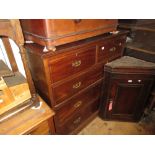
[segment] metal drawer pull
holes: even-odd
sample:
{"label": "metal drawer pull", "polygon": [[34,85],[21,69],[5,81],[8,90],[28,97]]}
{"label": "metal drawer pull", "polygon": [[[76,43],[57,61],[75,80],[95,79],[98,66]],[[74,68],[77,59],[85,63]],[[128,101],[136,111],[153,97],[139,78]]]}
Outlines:
{"label": "metal drawer pull", "polygon": [[122,46],[122,43],[120,41],[119,46]]}
{"label": "metal drawer pull", "polygon": [[81,82],[79,82],[73,85],[74,90],[75,89],[79,88],[81,86]]}
{"label": "metal drawer pull", "polygon": [[73,121],[73,124],[76,124],[80,123],[81,119],[81,117],[78,117],[77,119]]}
{"label": "metal drawer pull", "polygon": [[103,47],[101,47],[102,52],[105,48],[104,45]]}
{"label": "metal drawer pull", "polygon": [[111,52],[112,52],[116,50],[116,47],[113,47],[108,50]]}
{"label": "metal drawer pull", "polygon": [[72,67],[77,67],[81,65],[81,60],[77,60],[79,61],[72,62]]}
{"label": "metal drawer pull", "polygon": [[82,105],[82,101],[79,101],[74,104],[74,108],[77,108],[81,106]]}
{"label": "metal drawer pull", "polygon": [[128,80],[128,83],[132,83],[133,81],[132,80]]}

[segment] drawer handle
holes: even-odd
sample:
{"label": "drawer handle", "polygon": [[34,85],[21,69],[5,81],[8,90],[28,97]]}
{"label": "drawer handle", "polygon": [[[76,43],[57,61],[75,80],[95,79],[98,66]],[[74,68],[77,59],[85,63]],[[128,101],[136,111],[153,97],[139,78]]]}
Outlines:
{"label": "drawer handle", "polygon": [[78,117],[77,119],[73,121],[73,124],[79,124],[81,121],[81,117]]}
{"label": "drawer handle", "polygon": [[105,48],[103,45],[101,48],[102,52]]}
{"label": "drawer handle", "polygon": [[120,41],[119,46],[122,46],[122,43]]}
{"label": "drawer handle", "polygon": [[79,61],[72,62],[72,67],[77,67],[81,65],[81,60],[77,60]]}
{"label": "drawer handle", "polygon": [[75,20],[73,20],[75,24],[76,22],[76,24],[81,22],[81,19],[74,19]]}
{"label": "drawer handle", "polygon": [[108,50],[111,52],[112,52],[116,50],[116,47],[113,47]]}
{"label": "drawer handle", "polygon": [[78,102],[74,104],[74,108],[77,108],[81,106],[82,105],[82,101],[78,101]]}
{"label": "drawer handle", "polygon": [[132,83],[134,81],[132,80],[128,80],[128,83]]}
{"label": "drawer handle", "polygon": [[76,89],[80,87],[81,86],[81,82],[79,82],[73,85],[73,89]]}

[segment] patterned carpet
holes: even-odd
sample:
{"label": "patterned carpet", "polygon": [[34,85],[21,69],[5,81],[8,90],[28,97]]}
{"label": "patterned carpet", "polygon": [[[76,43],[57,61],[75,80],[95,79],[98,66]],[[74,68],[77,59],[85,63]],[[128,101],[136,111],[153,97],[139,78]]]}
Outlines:
{"label": "patterned carpet", "polygon": [[150,135],[155,134],[155,129],[153,125],[152,127],[152,123],[148,122],[148,119],[145,119],[138,123],[121,122],[115,121],[104,121],[98,117],[95,118],[95,119],[82,130],[79,133],[79,135]]}

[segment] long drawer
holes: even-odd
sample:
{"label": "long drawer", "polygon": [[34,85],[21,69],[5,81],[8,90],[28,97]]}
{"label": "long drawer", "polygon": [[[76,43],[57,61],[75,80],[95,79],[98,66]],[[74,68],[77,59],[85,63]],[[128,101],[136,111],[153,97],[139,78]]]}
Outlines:
{"label": "long drawer", "polygon": [[94,65],[95,63],[95,59],[96,47],[94,46],[90,46],[92,47],[86,48],[77,49],[76,51],[72,51],[72,53],[71,54],[61,55],[61,56],[54,59],[49,60],[50,74],[52,83],[62,80],[72,75],[82,71]]}
{"label": "long drawer", "polygon": [[55,105],[56,105],[68,98],[75,94],[81,90],[87,87],[103,77],[103,65],[100,65],[100,66],[92,70],[90,70],[87,72],[72,79],[73,80],[68,80],[68,81],[56,86],[52,88],[53,90],[53,97],[55,101]]}
{"label": "long drawer", "polygon": [[91,102],[97,100],[99,97],[100,99],[101,89],[101,84],[99,83],[98,85],[94,86],[94,87],[89,89],[82,93],[71,99],[65,103],[65,106],[64,106],[57,111],[56,110],[56,114],[55,118],[57,122],[57,123],[64,124],[64,122],[70,118],[75,112],[79,111],[88,105],[91,100]]}
{"label": "long drawer", "polygon": [[74,131],[77,128],[84,122],[94,113],[98,110],[99,106],[100,99],[98,99],[94,101],[89,104],[84,108],[80,111],[76,113],[64,124],[63,125],[59,124],[56,123],[56,133],[59,134],[68,134],[72,132],[70,131]]}

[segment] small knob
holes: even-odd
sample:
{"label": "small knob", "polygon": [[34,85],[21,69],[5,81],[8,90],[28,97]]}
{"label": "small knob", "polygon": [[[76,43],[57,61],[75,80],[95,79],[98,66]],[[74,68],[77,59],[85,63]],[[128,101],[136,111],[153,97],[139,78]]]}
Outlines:
{"label": "small knob", "polygon": [[101,48],[102,52],[105,48],[103,45]]}
{"label": "small knob", "polygon": [[132,80],[128,80],[128,83],[132,83],[133,81]]}
{"label": "small knob", "polygon": [[81,19],[74,19],[74,21],[76,24],[81,22]]}
{"label": "small knob", "polygon": [[141,81],[142,80],[138,80],[139,84]]}

